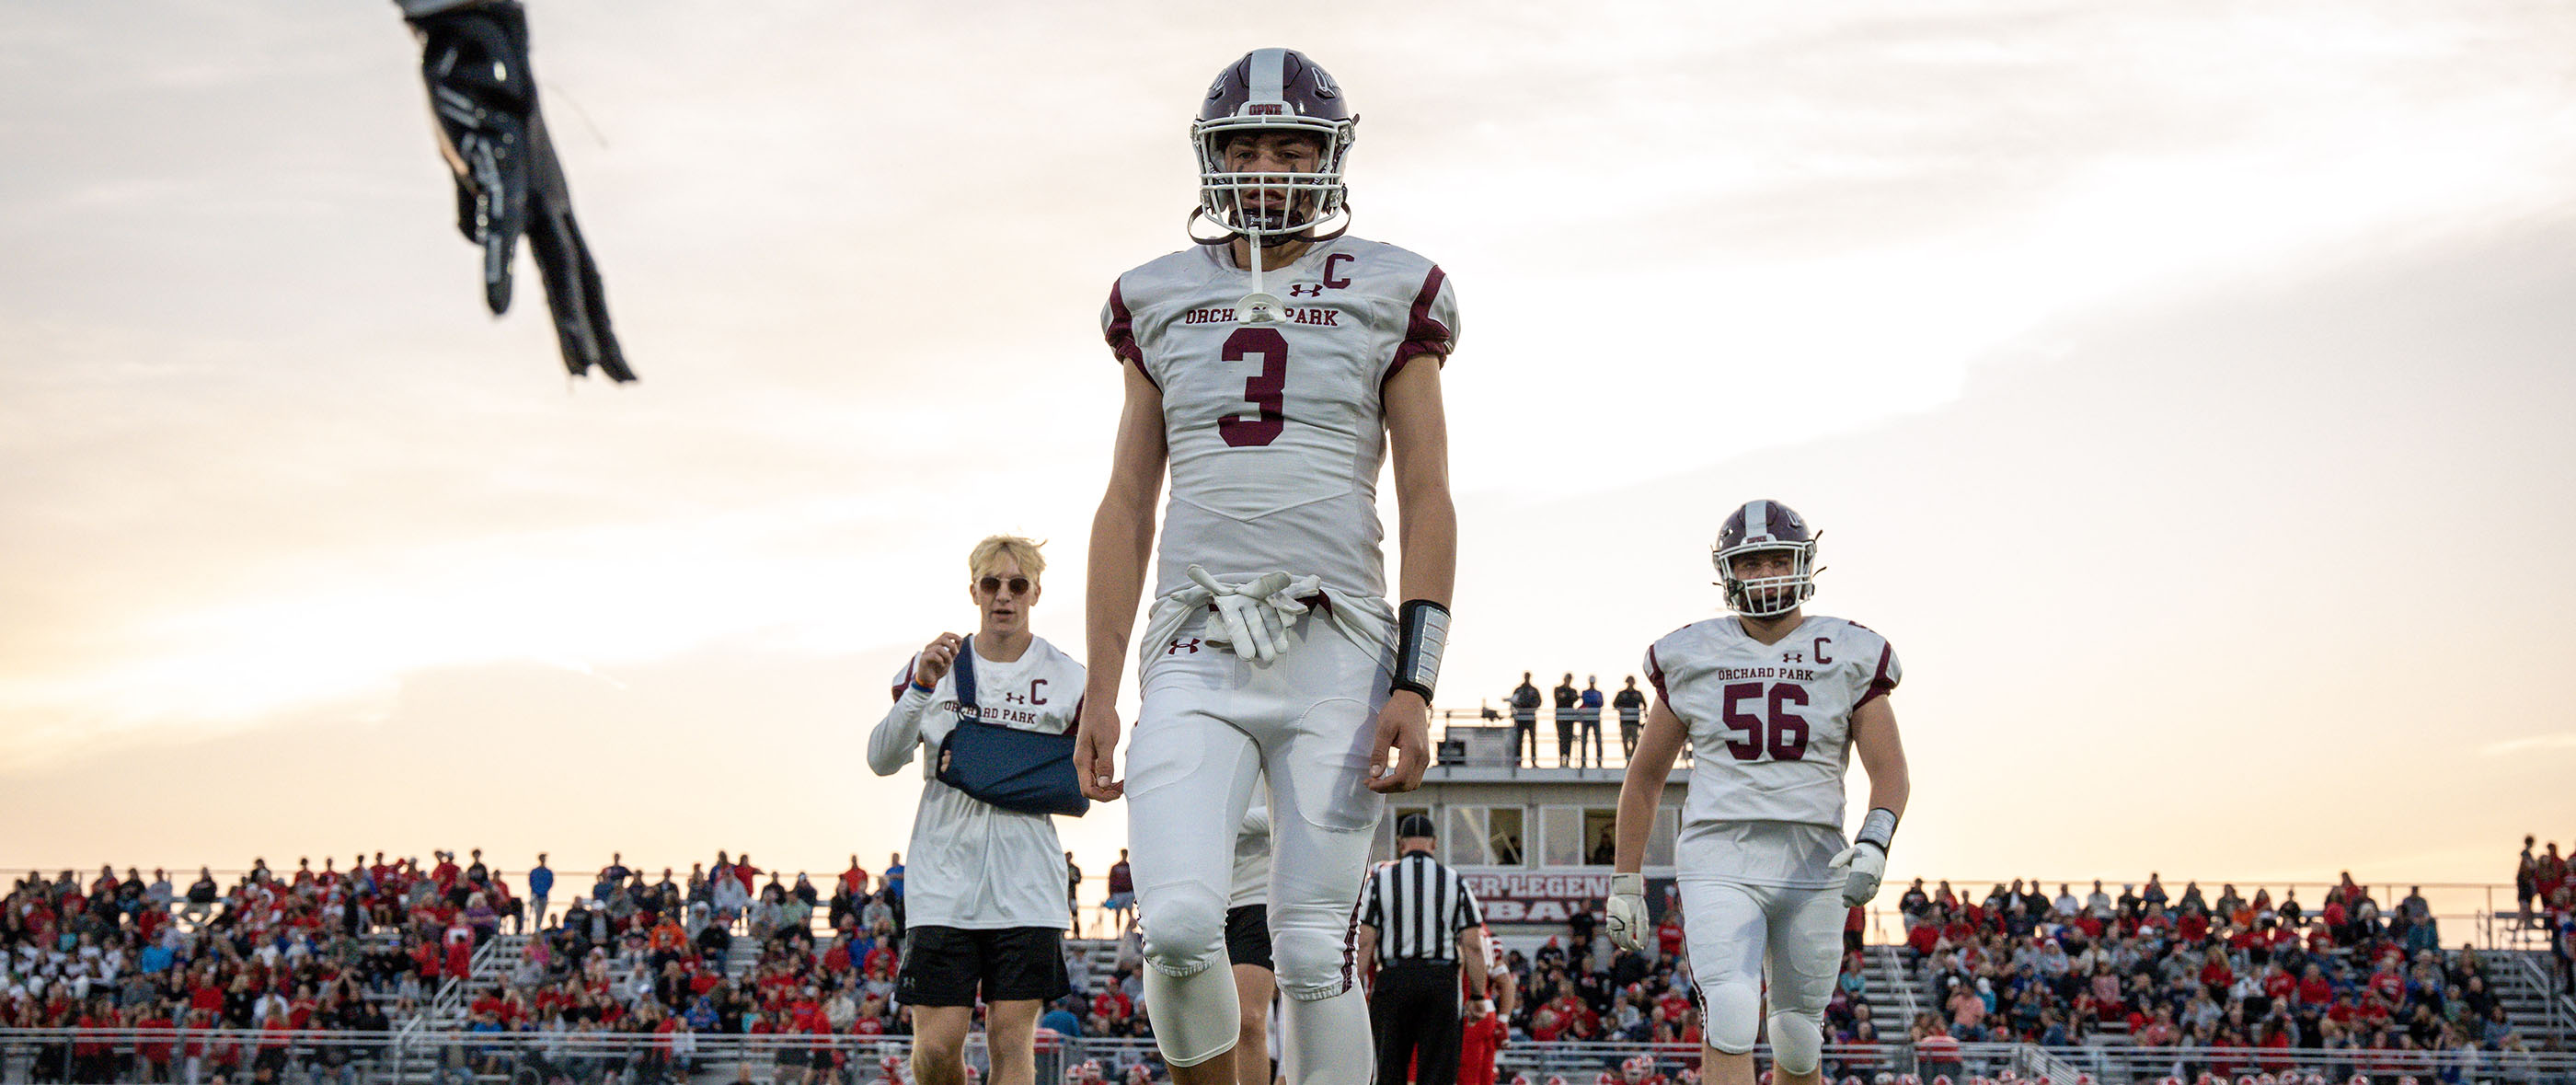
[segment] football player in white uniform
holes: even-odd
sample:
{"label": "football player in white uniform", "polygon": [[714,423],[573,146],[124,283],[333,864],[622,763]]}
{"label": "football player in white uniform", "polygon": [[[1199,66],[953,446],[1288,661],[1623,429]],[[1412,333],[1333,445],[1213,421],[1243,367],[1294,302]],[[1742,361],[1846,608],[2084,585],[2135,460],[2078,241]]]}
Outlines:
{"label": "football player in white uniform", "polygon": [[[1625,777],[1618,811],[1614,881],[1606,925],[1614,943],[1634,951],[1648,938],[1641,863],[1658,797],[1684,741],[1695,751],[1676,857],[1690,962],[1705,1005],[1706,1062],[1712,1085],[1751,1085],[1766,979],[1774,1067],[1782,1085],[1818,1085],[1824,1012],[1836,977],[1845,911],[1873,898],[1911,785],[1889,696],[1901,674],[1888,641],[1856,622],[1802,613],[1813,588],[1817,536],[1793,510],[1761,499],[1743,505],[1726,522],[1711,553],[1732,616],[1694,622],[1654,642],[1645,659],[1657,695]],[[1854,752],[1870,777],[1869,810],[1853,843],[1843,842],[1843,775]]]}
{"label": "football player in white uniform", "polygon": [[1035,1077],[1033,1037],[1042,1006],[1071,990],[1061,951],[1066,860],[1050,816],[998,808],[938,779],[941,744],[957,726],[961,709],[956,664],[961,651],[973,651],[973,712],[982,722],[1058,735],[1073,727],[1085,678],[1083,666],[1029,630],[1028,611],[1039,601],[1044,562],[1036,543],[1012,536],[993,536],[971,550],[969,594],[982,613],[977,634],[970,639],[942,632],[894,676],[894,705],[870,735],[867,761],[878,775],[891,775],[927,749],[904,889],[907,922],[895,997],[912,1009],[915,1025],[912,1073],[917,1085],[961,1085],[969,1068],[962,1055],[979,996],[986,1007],[994,1085],[1031,1085]]}
{"label": "football player in white uniform", "polygon": [[[1428,761],[1427,710],[1446,628],[1456,551],[1440,379],[1458,327],[1454,291],[1437,265],[1407,250],[1322,229],[1344,213],[1343,170],[1357,120],[1328,74],[1298,52],[1262,48],[1225,67],[1206,96],[1191,135],[1201,164],[1201,215],[1221,235],[1120,275],[1103,312],[1104,333],[1124,372],[1125,395],[1110,478],[1090,539],[1088,673],[1075,762],[1091,798],[1127,797],[1133,871],[1144,933],[1145,995],[1161,1051],[1179,1085],[1228,1081],[1239,1006],[1223,941],[1234,833],[1263,773],[1274,844],[1268,918],[1283,1012],[1283,1065],[1291,1083],[1369,1081],[1368,1014],[1353,981],[1351,910],[1385,794],[1415,788]],[[1125,782],[1115,779],[1116,700],[1156,530],[1155,500],[1167,471],[1171,481],[1140,668],[1141,703]],[[1390,603],[1375,502],[1377,479],[1391,450],[1400,516],[1401,605]]]}

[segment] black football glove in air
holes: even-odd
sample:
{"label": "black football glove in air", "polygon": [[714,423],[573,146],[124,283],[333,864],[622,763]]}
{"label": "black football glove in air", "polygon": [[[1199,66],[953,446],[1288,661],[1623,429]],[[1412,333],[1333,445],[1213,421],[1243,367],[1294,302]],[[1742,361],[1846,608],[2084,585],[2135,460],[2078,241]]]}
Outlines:
{"label": "black football glove in air", "polygon": [[573,217],[568,188],[541,115],[529,57],[524,10],[518,0],[397,0],[423,46],[422,69],[445,156],[455,176],[459,232],[482,247],[486,304],[495,315],[506,312],[512,297],[512,268],[517,240],[524,234],[538,264],[568,371],[584,376],[594,364],[620,383],[637,379],[625,363],[611,329],[600,276]]}

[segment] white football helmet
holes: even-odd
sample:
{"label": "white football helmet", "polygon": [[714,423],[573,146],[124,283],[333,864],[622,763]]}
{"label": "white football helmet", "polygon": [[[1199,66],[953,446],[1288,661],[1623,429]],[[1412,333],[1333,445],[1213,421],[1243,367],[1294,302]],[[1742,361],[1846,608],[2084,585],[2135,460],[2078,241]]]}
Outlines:
{"label": "white football helmet", "polygon": [[[1814,594],[1815,559],[1819,535],[1797,513],[1777,501],[1753,500],[1736,510],[1725,522],[1710,552],[1728,608],[1750,617],[1772,617],[1796,609]],[[1738,577],[1733,564],[1750,553],[1782,550],[1791,554],[1792,570],[1786,575],[1756,578]]]}

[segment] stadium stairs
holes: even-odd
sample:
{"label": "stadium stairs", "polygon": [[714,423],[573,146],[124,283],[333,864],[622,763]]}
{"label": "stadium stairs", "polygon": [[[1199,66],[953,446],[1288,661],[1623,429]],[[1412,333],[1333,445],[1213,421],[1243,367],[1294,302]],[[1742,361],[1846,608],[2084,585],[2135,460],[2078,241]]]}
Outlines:
{"label": "stadium stairs", "polygon": [[2480,957],[2491,963],[2487,971],[2494,992],[2505,1008],[2516,1030],[2534,1047],[2549,1046],[2561,1051],[2576,1048],[2576,1002],[2557,989],[2547,950],[2481,950]]}

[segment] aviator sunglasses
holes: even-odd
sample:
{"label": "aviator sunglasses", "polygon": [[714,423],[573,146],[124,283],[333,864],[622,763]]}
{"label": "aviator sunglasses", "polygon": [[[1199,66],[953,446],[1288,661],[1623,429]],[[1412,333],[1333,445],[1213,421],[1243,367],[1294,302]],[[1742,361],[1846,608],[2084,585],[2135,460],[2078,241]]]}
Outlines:
{"label": "aviator sunglasses", "polygon": [[988,594],[996,593],[1006,584],[1014,595],[1025,595],[1032,585],[1030,580],[1023,576],[1015,576],[1005,580],[996,576],[988,575],[980,578],[976,583],[980,590]]}

